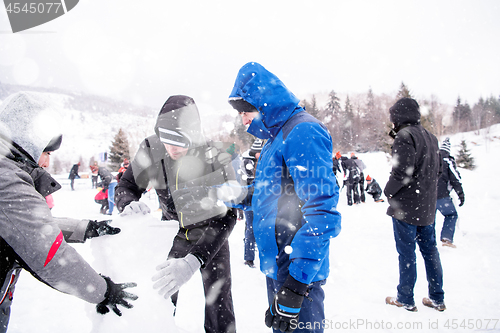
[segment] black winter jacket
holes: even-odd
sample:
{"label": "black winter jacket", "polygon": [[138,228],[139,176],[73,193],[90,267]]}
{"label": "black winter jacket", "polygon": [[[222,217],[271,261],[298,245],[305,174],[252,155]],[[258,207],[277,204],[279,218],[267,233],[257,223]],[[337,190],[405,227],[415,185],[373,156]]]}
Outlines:
{"label": "black winter jacket", "polygon": [[390,119],[395,125],[395,138],[392,150],[393,165],[390,177],[385,187],[384,191],[389,203],[387,214],[392,217],[409,224],[419,226],[426,226],[434,223],[437,197],[437,182],[441,172],[441,160],[439,153],[438,141],[436,137],[420,125],[420,114],[417,102],[412,108],[400,107],[399,102],[394,106],[390,108]]}
{"label": "black winter jacket", "polygon": [[[115,204],[120,212],[132,201],[138,201],[149,186],[154,187],[158,195],[162,212],[162,220],[175,220],[179,221],[181,233],[186,235],[186,239],[193,244],[190,253],[202,258],[204,267],[216,254],[231,232],[236,222],[235,210],[224,207],[224,214],[215,215],[209,218],[193,223],[183,222],[187,214],[180,214],[174,203],[172,193],[178,186],[178,174],[184,172],[189,173],[190,163],[185,163],[181,165],[169,157],[163,145],[156,135],[152,135],[142,142],[136,155],[115,188]],[[212,163],[207,163],[204,167],[219,169],[221,167]]]}
{"label": "black winter jacket", "polygon": [[113,176],[111,172],[107,169],[103,167],[100,167],[98,173],[98,175],[101,179],[101,186],[102,186],[104,190],[108,189],[109,185],[113,180]]}
{"label": "black winter jacket", "polygon": [[439,150],[442,160],[442,173],[438,181],[437,198],[439,199],[444,198],[449,196],[452,189],[456,192],[460,199],[464,199],[464,193],[463,188],[461,182],[461,178],[460,174],[457,169],[456,163],[454,157],[450,155],[447,151]]}

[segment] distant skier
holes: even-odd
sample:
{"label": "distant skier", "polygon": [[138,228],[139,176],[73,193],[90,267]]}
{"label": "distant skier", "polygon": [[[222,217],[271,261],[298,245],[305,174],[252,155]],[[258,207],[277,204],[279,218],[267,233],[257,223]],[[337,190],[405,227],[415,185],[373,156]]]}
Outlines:
{"label": "distant skier", "polygon": [[382,200],[381,198],[382,190],[380,186],[377,181],[373,178],[371,178],[369,174],[366,178],[367,183],[366,192],[372,196],[375,202],[384,202],[383,198]]}
{"label": "distant skier", "polygon": [[443,225],[440,238],[443,246],[456,247],[453,243],[453,241],[458,214],[452,200],[450,193],[452,189],[456,192],[460,200],[459,207],[463,205],[465,201],[464,191],[462,186],[460,173],[458,172],[454,157],[450,155],[451,147],[449,138],[446,138],[443,142],[440,149],[440,155],[442,159],[442,173],[438,181],[437,204],[437,210],[439,210],[444,217]]}

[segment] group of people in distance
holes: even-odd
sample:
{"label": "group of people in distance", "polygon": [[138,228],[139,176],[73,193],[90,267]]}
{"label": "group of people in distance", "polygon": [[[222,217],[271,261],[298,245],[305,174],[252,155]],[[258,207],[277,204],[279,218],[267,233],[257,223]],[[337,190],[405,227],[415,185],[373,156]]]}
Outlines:
{"label": "group of people in distance", "polygon": [[[330,270],[329,266],[330,240],[341,232],[341,215],[336,209],[339,198],[339,189],[334,172],[333,143],[326,127],[299,105],[300,100],[276,76],[258,63],[250,62],[239,69],[228,103],[237,111],[248,132],[263,142],[254,153],[255,169],[249,177],[238,177],[238,155],[235,143],[213,142],[204,136],[198,108],[191,96],[171,95],[161,108],[152,135],[144,139],[116,186],[114,196],[116,208],[124,216],[148,214],[151,209],[140,199],[149,184],[153,184],[159,198],[163,220],[178,220],[178,230],[166,260],[158,265],[152,287],[176,306],[179,290],[199,269],[205,292],[205,332],[236,332],[236,321],[233,306],[228,238],[237,222],[237,209],[242,209],[252,228],[258,250],[260,268],[266,277],[268,306],[263,322],[275,332],[323,332],[325,286]],[[36,94],[21,93],[7,99],[0,108],[0,246],[2,263],[0,332],[6,332],[15,281],[21,269],[27,270],[44,283],[97,305],[97,312],[105,314],[110,309],[121,316],[117,304],[130,309],[137,296],[124,291],[135,283],[118,284],[98,274],[67,243],[69,234],[51,213],[43,198],[56,189],[47,189],[46,184],[57,184],[44,169],[37,164],[44,151],[57,149],[52,143],[59,133],[37,133],[35,121],[51,105]],[[422,303],[440,311],[445,310],[441,265],[436,245],[434,225],[441,160],[436,137],[420,126],[419,106],[415,100],[403,97],[389,110],[394,138],[393,154],[399,154],[401,163],[394,166],[384,191],[389,203],[387,214],[392,217],[400,267],[400,280],[397,296],[386,298],[387,303],[414,311],[413,289],[416,280],[415,243],[420,245],[427,268],[429,293]],[[87,221],[79,241],[96,236],[111,235],[119,231],[107,224]],[[412,165],[413,174],[407,173]]]}
{"label": "group of people in distance", "polygon": [[347,203],[350,207],[354,204],[364,203],[366,199],[365,196],[365,192],[371,195],[375,202],[383,202],[385,201],[381,198],[382,190],[377,181],[368,174],[366,177],[367,186],[365,190],[364,183],[365,179],[364,172],[366,168],[365,163],[354,154],[356,153],[351,153],[351,159],[341,155],[340,151],[338,151],[333,158],[333,166],[334,174],[343,181],[342,189],[346,186]]}

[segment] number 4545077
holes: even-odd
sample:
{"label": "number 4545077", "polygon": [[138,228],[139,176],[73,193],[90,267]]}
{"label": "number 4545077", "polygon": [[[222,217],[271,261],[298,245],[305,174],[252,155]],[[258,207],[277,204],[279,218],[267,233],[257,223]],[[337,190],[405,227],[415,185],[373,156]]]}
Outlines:
{"label": "number 4545077", "polygon": [[478,320],[471,319],[465,320],[465,319],[461,321],[456,319],[448,319],[443,326],[446,328],[455,330],[460,328],[463,329],[485,330],[490,329],[496,329],[499,319],[476,319]]}
{"label": "number 4545077", "polygon": [[23,5],[19,3],[9,3],[6,8],[8,13],[15,13],[15,14],[23,12],[26,13],[58,13],[61,8],[61,3],[26,3]]}

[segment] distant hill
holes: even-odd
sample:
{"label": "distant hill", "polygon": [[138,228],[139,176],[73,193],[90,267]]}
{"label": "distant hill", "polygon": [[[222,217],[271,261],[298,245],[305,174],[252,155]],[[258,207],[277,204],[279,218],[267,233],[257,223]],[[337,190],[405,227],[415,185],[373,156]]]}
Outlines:
{"label": "distant hill", "polygon": [[[104,152],[109,152],[109,147],[121,127],[127,135],[130,146],[130,155],[134,156],[139,144],[145,137],[154,134],[153,130],[159,107],[140,106],[106,97],[76,92],[55,88],[47,88],[5,84],[0,82],[0,103],[11,94],[21,91],[32,91],[50,94],[63,115],[63,119],[55,119],[63,128],[63,142],[60,149],[53,154],[51,166],[48,172],[55,173],[68,172],[73,164],[81,162],[80,172],[88,172],[91,157],[98,161]],[[225,136],[231,131],[236,113],[232,116],[222,112],[207,112],[198,105],[204,126],[206,136],[218,140]],[[99,162],[104,166],[106,163]]]}
{"label": "distant hill", "polygon": [[53,99],[62,111],[63,119],[54,119],[63,126],[63,142],[60,149],[53,154],[51,167],[49,171],[53,172],[55,165],[62,172],[68,172],[73,164],[82,161],[80,172],[89,172],[88,165],[92,157],[97,160],[102,153],[109,151],[109,147],[119,129],[122,128],[128,136],[132,156],[137,149],[139,143],[147,136],[153,134],[153,129],[157,114],[157,110],[151,107],[139,106],[105,97],[67,91],[60,89],[55,89],[4,84],[0,83],[0,100],[4,100],[7,96],[20,91],[35,91],[52,95]]}

